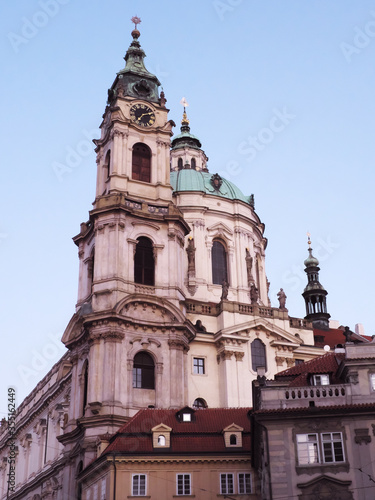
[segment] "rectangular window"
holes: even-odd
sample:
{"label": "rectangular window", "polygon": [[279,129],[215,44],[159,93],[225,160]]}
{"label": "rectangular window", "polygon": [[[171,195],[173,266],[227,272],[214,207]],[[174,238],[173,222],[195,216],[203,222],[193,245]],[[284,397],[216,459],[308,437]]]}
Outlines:
{"label": "rectangular window", "polygon": [[177,474],[177,495],[190,495],[191,493],[191,479],[190,474]]}
{"label": "rectangular window", "polygon": [[193,373],[196,374],[205,374],[205,359],[203,358],[193,358]]}
{"label": "rectangular window", "polygon": [[234,494],[234,475],[231,473],[222,473],[224,474],[220,474],[220,490],[221,494]]}
{"label": "rectangular window", "polygon": [[238,476],[238,494],[250,494],[252,493],[251,482],[251,474],[247,473],[239,473]]}
{"label": "rectangular window", "polygon": [[298,461],[299,465],[305,465],[310,464],[319,463],[318,434],[301,434],[297,436],[297,443]]}
{"label": "rectangular window", "polygon": [[142,369],[140,368],[133,368],[133,387],[136,388],[141,388],[142,386]]}
{"label": "rectangular window", "polygon": [[375,391],[375,373],[372,373],[370,376],[371,387],[372,391]]}
{"label": "rectangular window", "polygon": [[132,496],[145,496],[146,494],[146,476],[147,475],[143,474],[132,475]]}
{"label": "rectangular window", "polygon": [[295,359],[295,366],[302,365],[300,364],[304,363],[304,360],[302,359]]}
{"label": "rectangular window", "polygon": [[329,385],[329,375],[325,374],[320,374],[322,375],[314,375],[313,378],[313,382],[315,386]]}
{"label": "rectangular window", "polygon": [[342,432],[335,432],[333,433],[324,433],[321,435],[323,454],[323,459],[325,463],[344,462],[344,454],[342,438]]}

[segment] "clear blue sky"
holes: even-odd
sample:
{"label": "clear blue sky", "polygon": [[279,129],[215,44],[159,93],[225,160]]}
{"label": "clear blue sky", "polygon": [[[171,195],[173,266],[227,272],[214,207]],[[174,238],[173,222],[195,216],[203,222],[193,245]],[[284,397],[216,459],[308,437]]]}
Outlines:
{"label": "clear blue sky", "polygon": [[[0,96],[2,113],[0,253],[1,355],[0,410],[5,411],[8,385],[16,386],[19,404],[64,351],[57,344],[74,310],[77,293],[78,267],[77,249],[71,240],[87,217],[94,197],[96,169],[94,150],[88,139],[97,136],[108,92],[117,71],[124,67],[123,57],[129,45],[133,14],[142,17],[140,42],[147,55],[146,66],[163,82],[171,119],[180,124],[182,95],[188,99],[191,131],[201,139],[212,174],[217,172],[240,186],[245,194],[254,193],[256,210],[266,227],[265,234],[269,241],[266,263],[273,305],[278,305],[275,295],[281,286],[286,291],[289,314],[302,318],[305,313],[302,292],[306,282],[302,264],[307,255],[306,230],[311,231],[314,251],[321,262],[321,281],[329,293],[327,301],[331,317],[354,329],[355,323],[364,323],[366,334],[374,333],[374,221],[375,37],[375,1],[316,1],[194,0],[187,2],[166,1],[20,0],[2,5],[0,18],[2,75]],[[69,167],[61,176],[55,174],[56,163]]]}

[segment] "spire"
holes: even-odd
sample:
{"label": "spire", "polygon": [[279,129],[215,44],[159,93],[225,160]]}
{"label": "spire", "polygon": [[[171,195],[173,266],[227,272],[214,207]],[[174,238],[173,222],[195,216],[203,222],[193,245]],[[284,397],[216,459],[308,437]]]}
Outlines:
{"label": "spire", "polygon": [[131,34],[133,39],[128,49],[124,58],[126,63],[125,68],[119,71],[115,80],[111,88],[108,93],[108,100],[110,104],[118,96],[128,96],[158,103],[160,102],[158,88],[160,85],[158,78],[147,70],[144,63],[145,53],[141,47],[139,40],[140,32],[136,27],[142,21],[136,15],[131,19],[135,26]]}
{"label": "spire", "polygon": [[187,116],[186,109],[189,105],[184,96],[180,102],[184,108],[183,114],[181,122],[181,133],[175,137],[172,141],[172,150],[186,147],[191,148],[197,149],[201,149],[201,142],[197,137],[190,133],[190,128],[189,124],[190,124],[189,120]]}
{"label": "spire", "polygon": [[327,312],[326,297],[328,293],[320,283],[319,280],[319,261],[313,255],[311,245],[310,235],[308,232],[308,249],[309,255],[304,262],[306,275],[307,273],[308,282],[302,294],[305,300],[306,310],[306,315],[305,319],[312,321],[314,328],[329,329],[329,320],[330,316]]}

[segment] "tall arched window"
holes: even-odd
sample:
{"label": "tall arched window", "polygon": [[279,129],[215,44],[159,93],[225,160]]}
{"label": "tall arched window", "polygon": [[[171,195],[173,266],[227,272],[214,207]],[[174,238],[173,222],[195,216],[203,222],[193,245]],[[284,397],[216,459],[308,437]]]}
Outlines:
{"label": "tall arched window", "polygon": [[266,355],[265,345],[263,343],[260,339],[256,339],[252,342],[251,347],[252,367],[253,371],[257,371],[258,366],[259,367],[264,367],[266,371],[267,370],[267,366]]}
{"label": "tall arched window", "polygon": [[135,355],[133,365],[133,388],[155,389],[154,370],[154,362],[151,356],[146,352],[141,351]]}
{"label": "tall arched window", "polygon": [[81,415],[84,416],[87,403],[88,387],[88,363],[87,359],[84,363],[82,371],[82,378],[83,376],[82,385],[82,408]]}
{"label": "tall arched window", "polygon": [[223,244],[219,240],[214,240],[212,248],[212,280],[214,284],[222,284],[224,279],[228,283],[227,268],[227,257],[226,250]]}
{"label": "tall arched window", "polygon": [[180,158],[178,158],[178,168],[179,170],[183,169],[183,160],[180,156]]}
{"label": "tall arched window", "polygon": [[154,286],[155,264],[154,262],[153,247],[151,240],[145,237],[139,237],[137,241],[136,249],[134,259],[134,277],[135,283],[138,283],[151,286]]}
{"label": "tall arched window", "polygon": [[95,254],[95,250],[93,246],[90,257],[87,262],[87,272],[88,288],[88,292],[91,293],[92,286],[94,278],[94,266]]}
{"label": "tall arched window", "polygon": [[106,157],[104,165],[104,181],[105,181],[109,178],[110,174],[111,158],[111,151],[109,150],[106,155]]}
{"label": "tall arched window", "polygon": [[146,145],[142,143],[137,143],[133,146],[132,159],[132,179],[150,183],[151,181],[151,152],[150,148]]}
{"label": "tall arched window", "polygon": [[191,158],[191,169],[194,169],[195,171],[196,167],[196,160],[195,158]]}

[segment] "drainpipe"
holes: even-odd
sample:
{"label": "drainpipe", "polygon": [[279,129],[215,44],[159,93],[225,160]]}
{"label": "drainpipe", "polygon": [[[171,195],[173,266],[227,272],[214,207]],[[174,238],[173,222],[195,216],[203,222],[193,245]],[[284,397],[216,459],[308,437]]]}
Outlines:
{"label": "drainpipe", "polygon": [[113,500],[116,500],[116,474],[117,472],[115,458],[115,453],[113,453],[113,457],[114,471],[114,479],[113,490],[114,488],[113,495]]}

